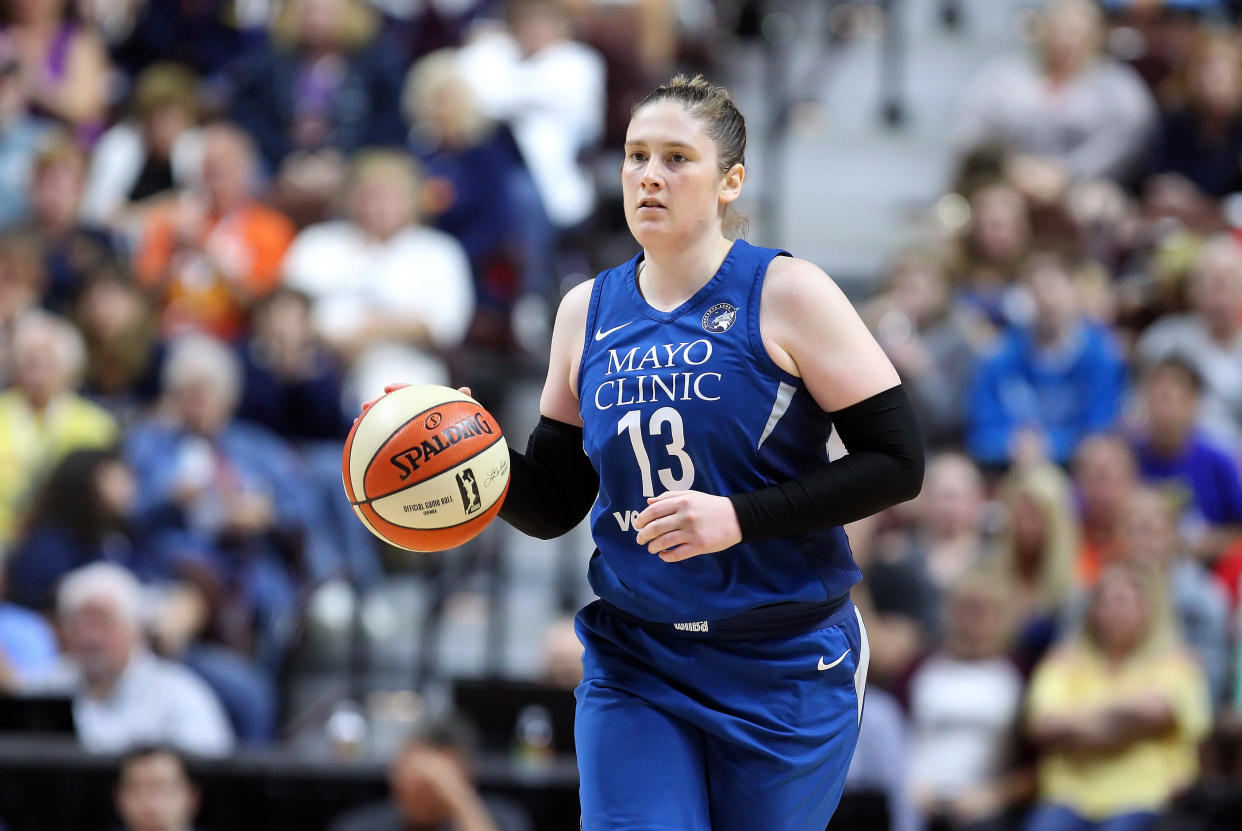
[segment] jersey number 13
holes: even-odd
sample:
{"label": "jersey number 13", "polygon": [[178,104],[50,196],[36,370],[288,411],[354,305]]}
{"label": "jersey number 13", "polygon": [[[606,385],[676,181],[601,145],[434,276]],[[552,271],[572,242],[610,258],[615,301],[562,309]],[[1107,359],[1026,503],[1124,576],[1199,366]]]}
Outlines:
{"label": "jersey number 13", "polygon": [[[683,421],[678,409],[666,406],[658,409],[651,414],[646,431],[649,435],[665,438],[665,425],[668,427],[667,443],[664,449],[671,461],[675,461],[680,469],[680,475],[674,477],[672,467],[660,467],[655,472],[665,490],[687,490],[691,488],[695,477],[695,468],[692,460],[685,450],[685,437]],[[653,484],[651,461],[643,441],[642,413],[638,410],[630,410],[618,421],[617,435],[627,432],[640,472],[644,496],[650,497],[655,495]]]}

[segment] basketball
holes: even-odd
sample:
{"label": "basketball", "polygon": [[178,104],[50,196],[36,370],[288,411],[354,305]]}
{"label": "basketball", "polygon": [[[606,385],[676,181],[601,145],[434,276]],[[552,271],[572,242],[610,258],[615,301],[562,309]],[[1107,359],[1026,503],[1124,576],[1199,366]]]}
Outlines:
{"label": "basketball", "polygon": [[374,534],[394,546],[417,552],[441,551],[458,546],[477,536],[497,515],[509,484],[509,458],[507,444],[495,419],[476,400],[455,390],[437,385],[414,385],[385,394],[359,418],[348,435],[343,451],[342,472],[344,488],[357,516]]}

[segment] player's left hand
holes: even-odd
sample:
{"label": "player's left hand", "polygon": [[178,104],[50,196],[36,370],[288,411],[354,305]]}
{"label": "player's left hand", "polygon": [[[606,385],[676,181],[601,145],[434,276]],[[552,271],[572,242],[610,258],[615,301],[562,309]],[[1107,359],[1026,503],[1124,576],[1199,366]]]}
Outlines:
{"label": "player's left hand", "polygon": [[669,491],[648,499],[648,507],[642,511],[632,525],[638,531],[637,542],[666,562],[677,562],[701,555],[717,552],[741,542],[741,531],[735,509],[728,498],[695,491]]}

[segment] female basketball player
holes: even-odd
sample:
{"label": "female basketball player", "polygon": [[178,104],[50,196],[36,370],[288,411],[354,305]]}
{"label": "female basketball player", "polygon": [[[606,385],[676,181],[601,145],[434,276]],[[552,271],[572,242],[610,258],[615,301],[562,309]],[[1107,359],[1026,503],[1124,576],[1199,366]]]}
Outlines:
{"label": "female basketball player", "polygon": [[[848,594],[859,575],[841,525],[916,495],[922,482],[923,459],[918,427],[894,369],[837,286],[817,266],[728,237],[727,226],[744,181],[745,126],[727,92],[702,80],[679,77],[649,94],[633,111],[622,170],[626,218],[643,253],[567,293],[557,314],[540,418],[524,454],[512,452],[511,484],[500,516],[526,533],[548,539],[572,529],[589,511],[596,548],[589,579],[600,599],[579,613],[576,629],[586,648],[575,728],[584,831],[822,831],[837,804],[857,737],[868,658],[866,635]],[[830,463],[824,448],[834,424],[850,455]]]}

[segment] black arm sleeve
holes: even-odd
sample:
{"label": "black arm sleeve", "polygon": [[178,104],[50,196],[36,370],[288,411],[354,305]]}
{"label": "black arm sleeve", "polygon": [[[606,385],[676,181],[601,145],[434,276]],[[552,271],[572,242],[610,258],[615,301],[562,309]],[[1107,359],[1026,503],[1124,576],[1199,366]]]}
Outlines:
{"label": "black arm sleeve", "polygon": [[597,495],[599,484],[598,475],[584,451],[582,428],[542,416],[530,436],[525,455],[509,448],[511,470],[507,495],[499,513],[500,517],[525,534],[542,539],[550,539],[563,535],[576,526],[588,513]]}
{"label": "black arm sleeve", "polygon": [[917,495],[922,486],[924,459],[922,440],[909,398],[900,384],[830,415],[849,454],[792,480],[755,491],[731,495],[744,541],[793,535],[852,522]]}

